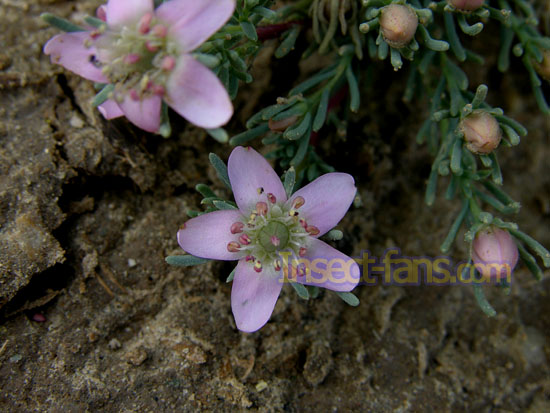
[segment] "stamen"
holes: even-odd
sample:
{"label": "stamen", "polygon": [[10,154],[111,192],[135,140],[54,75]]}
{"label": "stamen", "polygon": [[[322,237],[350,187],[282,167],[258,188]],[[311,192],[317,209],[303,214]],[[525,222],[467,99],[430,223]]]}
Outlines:
{"label": "stamen", "polygon": [[296,209],[291,209],[288,214],[289,214],[289,216],[295,217],[299,215],[298,211],[294,210]]}
{"label": "stamen", "polygon": [[155,95],[160,96],[164,96],[164,95],[166,92],[165,87],[161,85],[154,84],[152,87],[152,90]]}
{"label": "stamen", "polygon": [[240,244],[234,241],[227,243],[227,250],[230,252],[239,252],[240,248]]}
{"label": "stamen", "polygon": [[299,250],[299,255],[300,257],[304,257],[306,255],[307,251],[307,249],[305,247],[301,247]]}
{"label": "stamen", "polygon": [[278,259],[276,259],[273,264],[274,264],[274,268],[276,271],[280,271],[282,267],[281,261]]}
{"label": "stamen", "polygon": [[260,195],[264,193],[264,188],[262,187],[258,188],[257,187],[257,191],[258,195]]}
{"label": "stamen", "polygon": [[300,218],[299,220],[299,224],[305,229],[307,229],[307,222],[304,218]]}
{"label": "stamen", "polygon": [[138,31],[142,34],[147,34],[150,30],[150,24],[153,18],[153,14],[151,13],[145,13],[147,14],[143,15],[138,24]]}
{"label": "stamen", "polygon": [[166,71],[170,71],[174,69],[176,63],[176,59],[172,56],[168,56],[164,57],[161,64],[161,68]]}
{"label": "stamen", "polygon": [[294,209],[298,209],[305,204],[305,200],[303,197],[299,196],[295,198],[292,205]]}
{"label": "stamen", "polygon": [[273,235],[270,240],[272,244],[276,247],[278,247],[280,244],[280,240],[277,236]]}
{"label": "stamen", "polygon": [[100,5],[96,11],[96,14],[97,18],[105,22],[106,22],[107,17],[106,10],[106,6],[104,5],[101,6]]}
{"label": "stamen", "polygon": [[90,38],[94,40],[95,40],[100,36],[101,36],[102,33],[103,32],[98,29],[97,30],[93,30],[90,34]]}
{"label": "stamen", "polygon": [[257,260],[254,265],[254,270],[258,273],[260,273],[262,270],[262,265],[260,261],[258,260]]}
{"label": "stamen", "polygon": [[240,222],[236,222],[232,224],[230,230],[232,234],[235,234],[243,232],[244,224]]}
{"label": "stamen", "polygon": [[146,41],[145,44],[145,46],[149,52],[153,52],[153,53],[158,51],[160,46],[150,41]]}
{"label": "stamen", "polygon": [[135,101],[139,101],[140,99],[140,97],[138,93],[135,89],[131,89],[129,92],[130,98]]}
{"label": "stamen", "polygon": [[138,62],[141,58],[142,57],[138,54],[134,53],[131,53],[127,55],[126,56],[124,59],[125,63],[130,64],[134,64]]}
{"label": "stamen", "polygon": [[258,215],[262,215],[263,216],[267,215],[268,209],[268,207],[266,203],[264,202],[258,202],[256,205],[256,211]]}
{"label": "stamen", "polygon": [[239,237],[239,242],[244,245],[249,245],[251,241],[249,236],[246,234],[244,234]]}
{"label": "stamen", "polygon": [[255,221],[257,217],[257,214],[254,212],[252,212],[249,218],[248,225],[250,227],[254,226]]}
{"label": "stamen", "polygon": [[245,261],[248,262],[254,262],[255,260],[255,258],[251,255],[249,255],[245,257]]}
{"label": "stamen", "polygon": [[270,193],[267,194],[267,199],[273,204],[277,203],[276,202],[276,198],[274,194]]}
{"label": "stamen", "polygon": [[154,26],[152,30],[153,35],[157,37],[162,38],[166,37],[168,30],[166,26],[159,24],[158,24]]}
{"label": "stamen", "polygon": [[310,235],[314,236],[319,234],[320,232],[320,231],[317,227],[313,226],[308,226],[306,229],[306,230]]}

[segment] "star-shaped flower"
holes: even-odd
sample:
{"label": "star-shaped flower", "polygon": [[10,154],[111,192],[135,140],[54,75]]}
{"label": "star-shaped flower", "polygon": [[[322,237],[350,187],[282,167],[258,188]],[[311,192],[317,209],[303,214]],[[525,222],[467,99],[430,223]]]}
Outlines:
{"label": "star-shaped flower", "polygon": [[44,53],[51,56],[51,60],[89,80],[96,82],[114,85],[112,97],[98,107],[106,119],[125,116],[138,127],[150,132],[158,132],[161,121],[161,105],[163,101],[179,114],[195,125],[206,128],[216,128],[226,123],[232,115],[233,109],[228,93],[216,75],[190,54],[220,28],[231,16],[235,7],[235,0],[175,0],[165,1],[155,9],[153,0],[110,0],[99,8],[97,14],[106,24],[98,29],[60,34],[49,40],[44,48]]}
{"label": "star-shaped flower", "polygon": [[296,192],[288,200],[284,187],[276,173],[263,157],[251,148],[236,147],[228,160],[228,174],[238,210],[221,210],[201,215],[186,222],[177,235],[179,245],[187,252],[197,257],[220,260],[238,260],[233,282],[231,300],[233,312],[238,329],[247,332],[256,331],[266,323],[271,315],[284,282],[289,280],[341,292],[351,291],[359,282],[359,267],[354,260],[318,239],[336,225],[346,213],[356,194],[353,178],[349,174],[339,173],[325,174]]}

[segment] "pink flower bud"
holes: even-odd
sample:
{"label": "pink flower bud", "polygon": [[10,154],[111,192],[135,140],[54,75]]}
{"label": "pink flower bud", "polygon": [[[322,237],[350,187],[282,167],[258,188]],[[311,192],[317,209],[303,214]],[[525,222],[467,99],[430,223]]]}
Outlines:
{"label": "pink flower bud", "polygon": [[535,62],[534,63],[534,67],[537,73],[544,79],[548,81],[550,81],[550,50],[544,50],[543,53],[543,59],[541,63]]}
{"label": "pink flower bud", "polygon": [[468,11],[468,12],[476,10],[484,4],[484,0],[448,0],[448,3],[457,9],[463,11]]}
{"label": "pink flower bud", "polygon": [[463,133],[467,149],[476,154],[488,154],[498,147],[502,137],[502,133],[499,125],[496,119],[486,111],[482,110],[477,110],[463,119],[460,123],[459,127]]}
{"label": "pink flower bud", "polygon": [[472,244],[471,253],[471,257],[476,268],[487,280],[489,277],[506,279],[512,272],[518,261],[518,249],[509,232],[494,226],[490,226],[478,232]]}
{"label": "pink flower bud", "polygon": [[407,45],[413,38],[418,26],[418,17],[415,12],[410,6],[397,4],[391,4],[382,8],[379,21],[382,35],[385,41],[393,48],[401,48]]}

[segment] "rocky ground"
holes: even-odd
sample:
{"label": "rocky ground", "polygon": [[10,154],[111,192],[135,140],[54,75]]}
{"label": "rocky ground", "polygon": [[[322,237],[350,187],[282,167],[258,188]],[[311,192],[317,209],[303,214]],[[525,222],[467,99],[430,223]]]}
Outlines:
{"label": "rocky ground", "polygon": [[[482,315],[468,286],[369,286],[356,289],[362,305],[353,309],[328,291],[315,300],[303,301],[289,288],[284,288],[270,323],[259,332],[245,335],[236,330],[230,308],[230,285],[225,283],[231,264],[215,263],[187,269],[168,267],[163,257],[180,252],[174,235],[184,221],[186,209],[201,207],[193,186],[200,182],[210,183],[220,194],[229,195],[208,164],[208,152],[216,152],[226,160],[230,150],[181,120],[175,125],[176,135],[167,140],[146,134],[122,120],[107,122],[91,107],[92,85],[50,63],[40,50],[47,39],[57,32],[39,21],[40,12],[49,11],[74,19],[95,9],[98,1],[0,0],[0,253],[0,404],[2,411],[127,411],[226,411],[231,410],[453,412],[550,411],[550,279],[536,283],[522,264],[516,270],[512,291],[508,298],[495,288],[486,291],[498,314],[494,319]],[[387,247],[396,246],[409,256],[435,256],[458,207],[440,198],[430,210],[423,203],[423,192],[431,161],[426,149],[415,145],[414,136],[425,115],[400,101],[405,74],[392,74],[388,62],[376,65],[390,90],[368,88],[363,97],[363,109],[350,120],[350,130],[345,140],[328,130],[321,138],[319,153],[339,170],[355,175],[363,205],[352,209],[340,225],[347,235],[337,246],[350,255],[366,249],[379,256]],[[499,150],[507,188],[523,206],[516,222],[548,247],[550,243],[550,121],[539,114],[531,98],[527,79],[519,66],[509,75],[488,72],[491,104],[502,107],[531,131],[518,148]],[[244,89],[236,104],[237,117],[227,129],[238,132],[247,115],[286,89],[289,73],[271,70],[269,49],[258,62],[256,86]],[[467,257],[467,245],[459,241],[451,254],[458,261]]]}

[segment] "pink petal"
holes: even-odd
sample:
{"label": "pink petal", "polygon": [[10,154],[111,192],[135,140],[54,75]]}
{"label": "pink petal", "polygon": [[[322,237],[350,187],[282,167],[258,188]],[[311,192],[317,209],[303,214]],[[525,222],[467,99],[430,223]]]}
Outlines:
{"label": "pink petal", "polygon": [[359,266],[356,261],[330,246],[324,242],[312,237],[305,256],[302,260],[309,269],[305,275],[299,276],[290,279],[300,283],[319,287],[341,292],[347,292],[352,290],[356,287],[360,280],[360,271]]}
{"label": "pink petal", "polygon": [[227,244],[237,239],[236,235],[231,234],[230,228],[233,223],[239,221],[241,215],[239,211],[235,210],[221,210],[198,216],[187,221],[182,229],[178,231],[177,236],[178,242],[182,249],[195,256],[203,258],[219,260],[238,260],[241,255],[227,251]]}
{"label": "pink petal", "polygon": [[160,126],[160,120],[162,97],[154,95],[140,100],[134,100],[127,94],[119,105],[124,114],[128,119],[131,122],[140,128],[149,132],[157,132]]}
{"label": "pink petal", "polygon": [[106,7],[107,26],[114,27],[128,25],[136,23],[143,15],[154,10],[154,5],[153,0],[108,0]]}
{"label": "pink petal", "polygon": [[235,6],[235,0],[173,0],[162,3],[156,10],[156,15],[158,17],[171,25],[170,31],[170,35],[176,39],[182,48],[182,52],[188,52],[194,50],[225,24],[225,22],[232,16]]}
{"label": "pink petal", "polygon": [[[228,161],[228,172],[229,178],[236,202],[239,208],[244,215],[248,215],[255,207],[257,202],[262,201],[267,202],[267,194],[272,193],[276,198],[278,202],[285,202],[287,198],[283,185],[278,176],[263,156],[251,148],[237,147],[232,151]],[[263,195],[258,194],[258,188],[263,188]]]}
{"label": "pink petal", "polygon": [[258,273],[253,270],[253,265],[242,260],[240,260],[236,268],[231,295],[231,304],[233,313],[236,323],[238,329],[245,332],[253,332],[261,328],[269,320],[281,290],[283,284],[281,279],[275,274],[270,274],[265,271]]}
{"label": "pink petal", "polygon": [[56,35],[44,45],[44,53],[51,56],[51,62],[60,65],[73,72],[85,78],[96,82],[105,83],[110,82],[102,73],[100,68],[94,65],[91,61],[97,54],[95,47],[85,47],[85,40],[92,41],[89,32],[72,32]]}
{"label": "pink petal", "polygon": [[103,116],[105,118],[109,120],[115,118],[125,115],[124,114],[119,105],[112,99],[105,100],[105,102],[98,106],[98,109]]}
{"label": "pink petal", "polygon": [[288,202],[292,203],[295,198],[299,196],[304,198],[305,204],[298,209],[299,216],[305,219],[309,225],[316,226],[320,231],[319,237],[324,234],[337,225],[339,221],[343,218],[354,199],[356,193],[356,189],[354,185],[354,180],[351,175],[343,173],[328,173],[318,178],[293,194],[291,198]]}
{"label": "pink petal", "polygon": [[190,122],[200,127],[210,129],[219,127],[228,122],[233,113],[232,103],[224,86],[213,72],[189,55],[183,55],[179,59],[177,64],[167,83],[167,103],[178,113]]}

